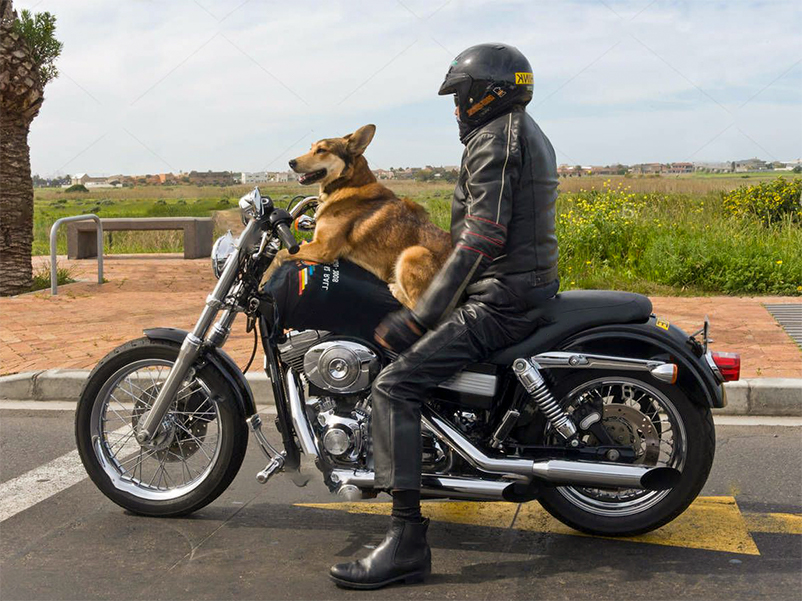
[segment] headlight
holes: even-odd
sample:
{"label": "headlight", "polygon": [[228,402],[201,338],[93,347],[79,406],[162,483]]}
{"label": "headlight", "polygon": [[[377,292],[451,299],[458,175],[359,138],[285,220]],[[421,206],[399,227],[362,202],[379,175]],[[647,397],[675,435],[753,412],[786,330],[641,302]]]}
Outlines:
{"label": "headlight", "polygon": [[258,218],[262,216],[263,207],[262,198],[258,187],[241,198],[239,202],[239,206],[241,213],[241,217],[243,225],[247,225],[248,221],[254,217]]}
{"label": "headlight", "polygon": [[211,253],[211,260],[213,272],[216,278],[219,279],[228,258],[235,250],[236,240],[229,229],[226,234],[218,238],[214,244]]}

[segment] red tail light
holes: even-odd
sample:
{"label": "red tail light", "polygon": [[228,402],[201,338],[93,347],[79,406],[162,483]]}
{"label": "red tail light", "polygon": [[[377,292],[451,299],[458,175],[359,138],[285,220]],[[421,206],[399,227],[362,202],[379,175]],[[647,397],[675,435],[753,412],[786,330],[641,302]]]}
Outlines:
{"label": "red tail light", "polygon": [[739,380],[740,374],[740,356],[738,353],[722,352],[712,352],[711,355],[714,362],[725,381],[735,381]]}

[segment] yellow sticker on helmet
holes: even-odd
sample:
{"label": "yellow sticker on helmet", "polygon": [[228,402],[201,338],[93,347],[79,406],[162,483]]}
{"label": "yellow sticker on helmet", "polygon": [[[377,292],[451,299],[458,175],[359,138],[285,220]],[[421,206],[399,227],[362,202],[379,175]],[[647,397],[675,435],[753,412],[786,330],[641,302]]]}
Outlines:
{"label": "yellow sticker on helmet", "polygon": [[533,85],[533,73],[519,72],[515,72],[515,81],[516,85]]}
{"label": "yellow sticker on helmet", "polygon": [[666,320],[662,318],[657,318],[655,324],[658,327],[663,329],[667,331],[669,328],[669,321]]}

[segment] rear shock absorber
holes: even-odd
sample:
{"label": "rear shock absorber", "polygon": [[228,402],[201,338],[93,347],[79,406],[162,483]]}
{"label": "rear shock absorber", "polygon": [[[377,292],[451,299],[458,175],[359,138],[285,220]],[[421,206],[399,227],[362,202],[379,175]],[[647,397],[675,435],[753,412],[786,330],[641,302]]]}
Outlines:
{"label": "rear shock absorber", "polygon": [[549,389],[537,366],[530,359],[520,358],[513,363],[513,370],[519,380],[539,408],[560,436],[567,440],[572,438],[577,434],[576,426],[568,415],[554,398]]}

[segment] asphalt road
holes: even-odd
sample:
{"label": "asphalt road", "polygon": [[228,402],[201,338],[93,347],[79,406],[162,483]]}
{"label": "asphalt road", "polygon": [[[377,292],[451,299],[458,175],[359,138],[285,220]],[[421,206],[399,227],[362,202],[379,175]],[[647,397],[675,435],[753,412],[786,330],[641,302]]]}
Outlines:
{"label": "asphalt road", "polygon": [[326,578],[330,564],[364,555],[381,540],[386,524],[386,504],[338,504],[316,477],[304,488],[297,488],[282,474],[263,487],[253,477],[265,464],[256,445],[250,443],[248,456],[235,482],[215,503],[185,519],[152,519],[128,514],[105,498],[86,478],[30,506],[12,508],[21,497],[7,498],[12,485],[34,473],[33,487],[53,484],[45,466],[58,466],[73,449],[72,416],[68,411],[0,410],[0,497],[9,516],[0,523],[0,599],[338,599],[342,598],[565,599],[802,599],[802,427],[719,425],[716,462],[702,497],[682,518],[652,535],[626,541],[581,536],[545,518],[536,503],[519,506],[504,503],[472,505],[434,502],[425,510],[434,518],[429,531],[434,560],[432,577],[424,584],[358,594],[337,589]]}

